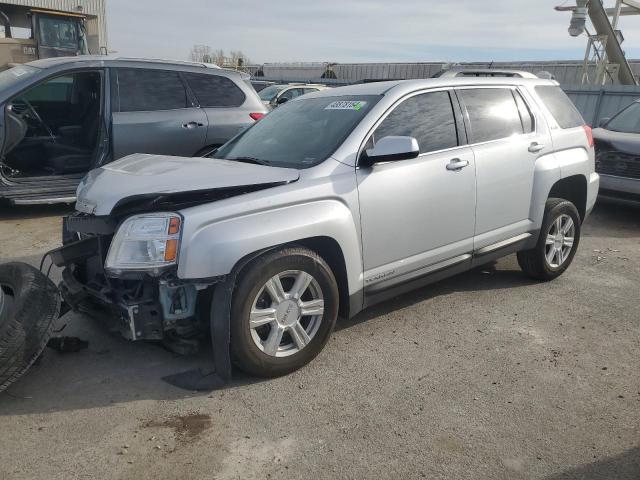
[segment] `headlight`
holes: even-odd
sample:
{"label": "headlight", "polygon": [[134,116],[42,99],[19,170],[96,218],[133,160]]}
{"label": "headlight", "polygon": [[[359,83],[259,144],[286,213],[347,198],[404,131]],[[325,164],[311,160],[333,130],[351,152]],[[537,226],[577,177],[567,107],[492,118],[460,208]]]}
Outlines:
{"label": "headlight", "polygon": [[159,213],[132,216],[123,222],[114,237],[108,253],[105,266],[108,271],[115,273],[123,271],[149,271],[149,273],[159,273],[163,268],[177,263],[182,223],[182,217],[175,213]]}

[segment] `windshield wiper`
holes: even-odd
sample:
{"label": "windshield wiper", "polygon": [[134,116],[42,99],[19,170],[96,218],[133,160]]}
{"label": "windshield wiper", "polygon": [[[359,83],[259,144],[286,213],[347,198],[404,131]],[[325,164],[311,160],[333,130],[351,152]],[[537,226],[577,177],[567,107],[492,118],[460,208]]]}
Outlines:
{"label": "windshield wiper", "polygon": [[234,161],[245,163],[248,163],[266,166],[270,166],[271,165],[269,161],[268,161],[253,157],[238,157],[234,158],[230,158],[227,160]]}

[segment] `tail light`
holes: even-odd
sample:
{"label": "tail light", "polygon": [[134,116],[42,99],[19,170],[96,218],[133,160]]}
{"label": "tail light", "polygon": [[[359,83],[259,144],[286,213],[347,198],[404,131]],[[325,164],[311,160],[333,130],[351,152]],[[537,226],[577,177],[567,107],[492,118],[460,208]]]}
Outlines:
{"label": "tail light", "polygon": [[266,115],[263,113],[250,113],[249,115],[254,121],[258,121]]}
{"label": "tail light", "polygon": [[583,128],[586,134],[590,148],[594,148],[594,141],[592,129],[591,127],[587,125],[583,125]]}

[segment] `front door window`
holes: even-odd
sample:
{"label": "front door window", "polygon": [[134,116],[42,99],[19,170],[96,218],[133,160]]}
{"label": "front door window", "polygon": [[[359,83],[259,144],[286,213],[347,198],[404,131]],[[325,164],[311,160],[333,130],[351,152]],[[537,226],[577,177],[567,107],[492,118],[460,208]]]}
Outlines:
{"label": "front door window", "polygon": [[7,113],[8,121],[7,136],[8,140],[5,144],[5,158],[3,164],[3,175],[14,177],[37,177],[86,173],[92,166],[95,159],[100,129],[100,115],[102,108],[102,73],[98,71],[89,71],[58,76],[38,84],[10,102]]}

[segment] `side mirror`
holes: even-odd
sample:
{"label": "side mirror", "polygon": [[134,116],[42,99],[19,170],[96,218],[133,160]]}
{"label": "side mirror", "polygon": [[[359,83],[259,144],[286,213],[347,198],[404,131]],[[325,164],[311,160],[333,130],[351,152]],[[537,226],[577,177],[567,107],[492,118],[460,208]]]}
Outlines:
{"label": "side mirror", "polygon": [[276,103],[277,105],[281,105],[287,102],[289,99],[285,97],[281,97],[277,99]]}
{"label": "side mirror", "polygon": [[607,123],[611,120],[610,117],[605,117],[601,119],[600,119],[598,123],[598,127],[601,128],[605,127]]}
{"label": "side mirror", "polygon": [[360,166],[370,166],[376,163],[398,161],[416,158],[420,152],[418,143],[415,138],[406,136],[387,136],[376,142],[375,147],[364,152],[360,160]]}

